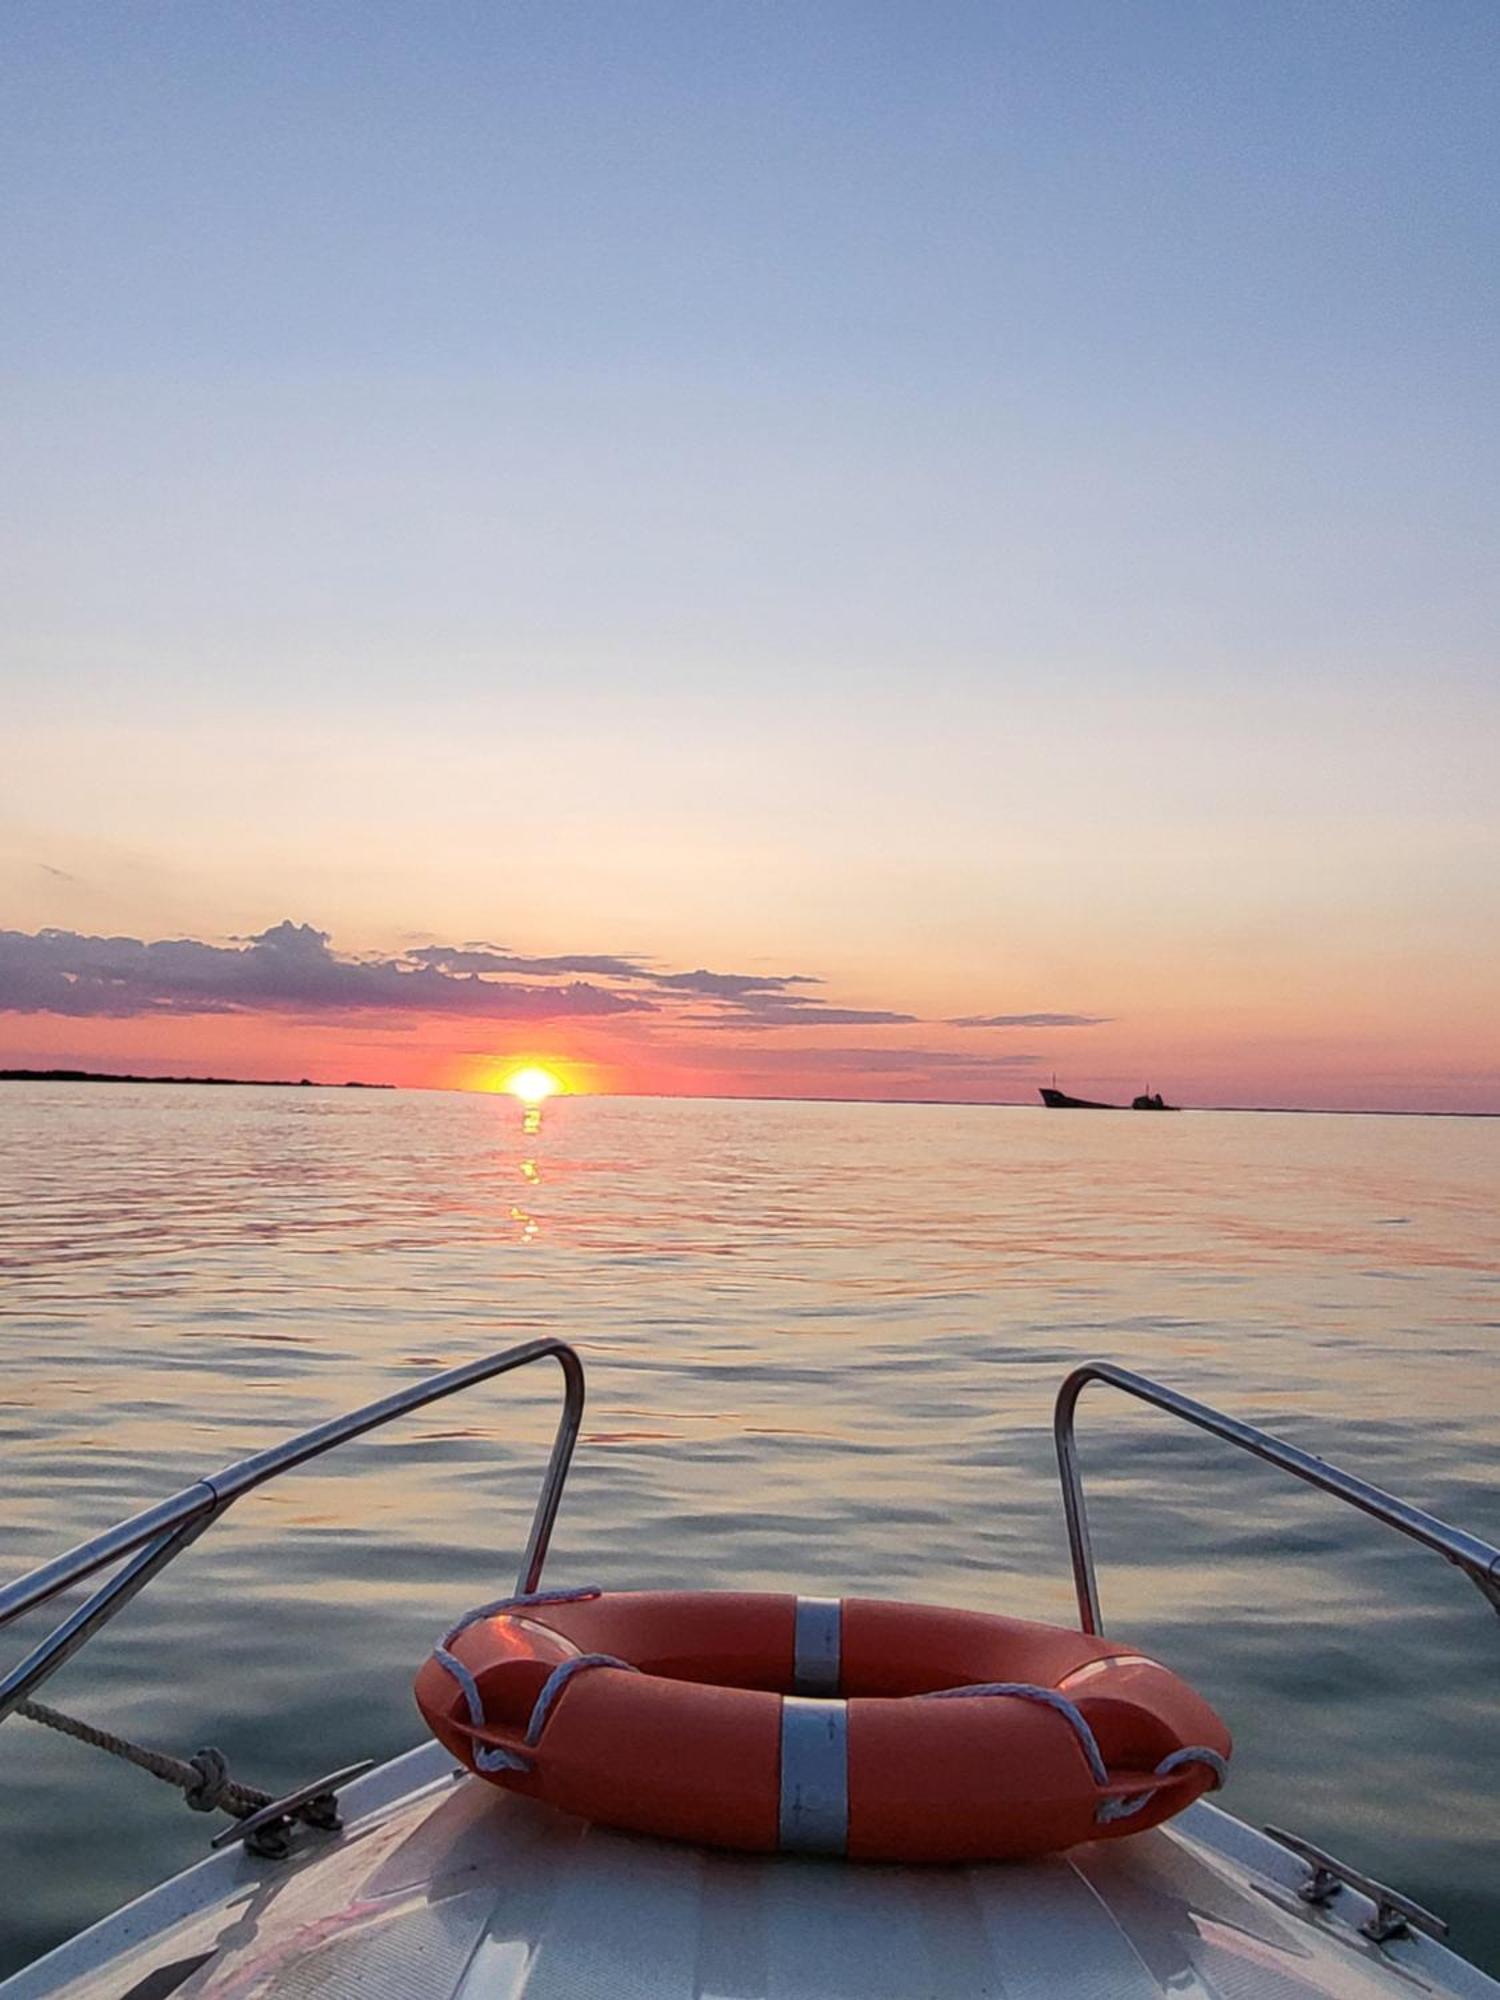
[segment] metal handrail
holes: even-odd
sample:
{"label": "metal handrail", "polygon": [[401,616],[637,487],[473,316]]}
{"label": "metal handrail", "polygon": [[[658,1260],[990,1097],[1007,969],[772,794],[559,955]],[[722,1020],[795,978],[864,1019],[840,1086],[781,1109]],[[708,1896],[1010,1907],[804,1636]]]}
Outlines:
{"label": "metal handrail", "polygon": [[574,1349],[558,1339],[542,1338],[466,1363],[322,1424],[200,1480],[34,1570],[0,1591],[0,1628],[124,1557],[130,1559],[0,1681],[0,1721],[74,1654],[139,1591],[246,1492],[354,1438],[449,1395],[549,1357],[557,1360],[564,1379],[563,1405],[521,1565],[517,1592],[532,1592],[539,1582],[582,1417],[586,1389],[582,1364]]}
{"label": "metal handrail", "polygon": [[1500,1549],[1270,1434],[1123,1368],[1103,1362],[1087,1364],[1071,1373],[1060,1387],[1054,1410],[1054,1433],[1081,1628],[1092,1635],[1101,1632],[1099,1599],[1075,1439],[1075,1414],[1080,1394],[1091,1381],[1106,1384],[1233,1444],[1345,1502],[1434,1551],[1459,1568],[1500,1614]]}

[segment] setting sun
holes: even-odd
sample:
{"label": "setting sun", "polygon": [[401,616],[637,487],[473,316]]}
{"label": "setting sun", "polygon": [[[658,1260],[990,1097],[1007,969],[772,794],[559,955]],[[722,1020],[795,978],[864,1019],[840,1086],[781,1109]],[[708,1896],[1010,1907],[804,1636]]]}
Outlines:
{"label": "setting sun", "polygon": [[529,1109],[536,1110],[553,1097],[591,1094],[596,1085],[596,1071],[589,1065],[573,1059],[540,1061],[518,1051],[507,1056],[489,1055],[455,1066],[450,1075],[450,1087],[490,1094],[509,1095]]}
{"label": "setting sun", "polygon": [[511,1073],[504,1078],[501,1088],[528,1106],[536,1106],[564,1088],[559,1078],[549,1070],[538,1066],[527,1066]]}

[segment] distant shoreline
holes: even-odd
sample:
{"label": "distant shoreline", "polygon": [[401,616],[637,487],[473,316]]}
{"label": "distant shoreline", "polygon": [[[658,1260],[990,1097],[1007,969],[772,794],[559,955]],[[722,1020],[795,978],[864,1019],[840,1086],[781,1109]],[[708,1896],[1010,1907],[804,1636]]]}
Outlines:
{"label": "distant shoreline", "polygon": [[151,1076],[66,1069],[0,1069],[0,1082],[44,1082],[215,1086],[222,1087],[392,1090],[394,1085],[351,1080],[340,1084],[323,1083],[306,1077],[298,1079],[252,1079],[210,1076]]}
{"label": "distant shoreline", "polygon": [[[114,1083],[191,1086],[390,1091],[400,1089],[436,1092],[440,1094],[487,1094],[427,1086],[402,1086],[353,1080],[333,1084],[311,1079],[263,1079],[205,1076],[150,1076],[63,1069],[0,1068],[0,1082]],[[600,1094],[611,1099],[672,1102],[880,1105],[897,1108],[1018,1109],[1041,1112],[1047,1108],[1029,1100],[941,1099],[728,1093],[665,1094],[661,1093],[613,1092]],[[1272,1105],[1202,1105],[1172,1107],[1186,1115],[1210,1112],[1251,1115],[1275,1115],[1471,1119],[1500,1119],[1500,1110],[1484,1110]],[[1099,1107],[1124,1111],[1126,1107]]]}

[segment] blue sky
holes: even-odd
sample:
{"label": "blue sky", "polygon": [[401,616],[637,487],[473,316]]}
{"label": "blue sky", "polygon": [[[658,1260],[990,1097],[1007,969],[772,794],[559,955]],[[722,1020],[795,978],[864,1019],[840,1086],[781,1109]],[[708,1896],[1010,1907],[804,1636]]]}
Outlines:
{"label": "blue sky", "polygon": [[[297,918],[374,949],[407,934],[494,937],[534,950],[658,950],[675,963],[816,964],[860,1005],[903,1007],[892,968],[916,955],[926,1001],[954,1013],[1080,1009],[1146,1023],[1162,998],[1120,964],[1118,923],[1176,964],[1213,907],[1232,963],[1289,933],[1286,979],[1308,985],[1307,1035],[1394,964],[1427,968],[1381,1032],[1435,1078],[1452,1053],[1411,1039],[1435,1007],[1477,1023],[1496,966],[1472,960],[1475,916],[1495,909],[1496,348],[1496,17],[1481,5],[48,5],[13,4],[4,18],[5,257],[16,305],[0,327],[11,475],[0,543],[11,633],[0,659],[18,758],[0,807],[0,889],[17,922],[214,937]],[[1355,928],[1359,966],[1315,969],[1312,938]],[[1092,964],[1046,914],[1064,896],[1102,944]],[[64,899],[48,863],[91,886]]]}
{"label": "blue sky", "polygon": [[654,643],[651,674],[713,635],[803,675],[802,648],[880,676],[937,647],[945,673],[1143,671],[1406,671],[1413,644],[1440,676],[1488,669],[1492,626],[1495,276],[1494,15],[1480,6],[67,6],[10,10],[10,267],[20,280],[2,351],[21,395],[19,454],[44,539],[39,613],[132,618],[300,629],[333,611],[365,640],[381,629],[490,639],[500,603],[517,638],[613,676],[621,621]]}

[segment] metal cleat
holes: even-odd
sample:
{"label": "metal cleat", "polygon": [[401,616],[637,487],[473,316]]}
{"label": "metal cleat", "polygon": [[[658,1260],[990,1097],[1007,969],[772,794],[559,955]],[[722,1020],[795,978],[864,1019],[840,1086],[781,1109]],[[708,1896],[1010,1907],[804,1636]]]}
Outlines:
{"label": "metal cleat", "polygon": [[1448,1925],[1443,1919],[1396,1891],[1366,1875],[1303,1838],[1267,1824],[1265,1834],[1309,1864],[1314,1872],[1296,1891],[1304,1902],[1319,1908],[1328,1906],[1343,1887],[1352,1888],[1375,1904],[1375,1913],[1358,1926],[1362,1935],[1380,1944],[1406,1937],[1414,1929],[1440,1941],[1448,1935]]}
{"label": "metal cleat", "polygon": [[320,1831],[338,1831],[342,1824],[337,1809],[337,1790],[373,1769],[375,1760],[366,1759],[307,1784],[250,1814],[214,1837],[209,1846],[217,1851],[243,1841],[247,1850],[263,1858],[284,1859],[291,1851],[294,1820]]}

